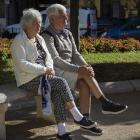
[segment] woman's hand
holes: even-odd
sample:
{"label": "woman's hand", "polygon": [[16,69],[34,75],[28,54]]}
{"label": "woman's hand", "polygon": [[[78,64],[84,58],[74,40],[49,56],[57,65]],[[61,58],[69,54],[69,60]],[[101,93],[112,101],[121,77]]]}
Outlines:
{"label": "woman's hand", "polygon": [[45,73],[47,78],[50,79],[52,79],[55,75],[55,71],[51,68],[47,68],[46,73]]}

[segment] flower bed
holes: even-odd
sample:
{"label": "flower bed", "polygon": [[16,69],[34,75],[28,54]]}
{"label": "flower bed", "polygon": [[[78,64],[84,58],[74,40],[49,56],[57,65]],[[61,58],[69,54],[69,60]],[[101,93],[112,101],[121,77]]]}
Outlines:
{"label": "flower bed", "polygon": [[103,38],[87,37],[88,38],[82,37],[80,40],[80,50],[82,54],[85,54],[99,52],[118,52],[131,51],[135,51],[140,50],[140,41],[138,40],[132,39],[134,38],[120,39],[116,40],[111,38]]}
{"label": "flower bed", "polygon": [[[100,52],[117,52],[132,51],[136,51],[140,50],[140,41],[133,39],[134,38],[120,39],[116,40],[111,38],[103,38],[87,37],[88,38],[82,37],[80,40],[80,52],[83,54],[93,53]],[[0,60],[5,60],[7,58],[11,58],[11,56],[10,47],[13,40],[14,39],[0,38]]]}
{"label": "flower bed", "polygon": [[10,47],[13,40],[14,39],[0,38],[0,60],[5,60],[7,58],[11,58],[11,54]]}

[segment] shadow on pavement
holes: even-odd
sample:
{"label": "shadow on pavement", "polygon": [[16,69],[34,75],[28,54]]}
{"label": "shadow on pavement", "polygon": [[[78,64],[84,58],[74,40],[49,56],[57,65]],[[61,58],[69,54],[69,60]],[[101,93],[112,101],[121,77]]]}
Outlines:
{"label": "shadow on pavement", "polygon": [[[125,140],[140,140],[140,92],[136,92],[134,93],[128,93],[110,94],[106,94],[107,97],[111,100],[118,102],[122,104],[126,104],[128,105],[128,109],[124,112],[122,114],[114,115],[105,115],[101,113],[101,105],[99,101],[94,98],[96,97],[92,97],[92,102],[91,115],[92,119],[98,122],[100,128],[101,127],[104,131],[105,129],[105,134],[98,136],[93,135],[87,132],[82,132],[78,127],[74,125],[72,116],[67,109],[68,119],[67,123],[66,121],[67,130],[71,133],[73,138],[76,140],[93,140],[91,139],[98,140],[116,140],[120,138],[120,139]],[[45,121],[36,119],[36,109],[37,108],[33,107],[32,108],[28,108],[20,110],[6,112],[6,121],[7,139],[5,140],[54,140],[57,132],[57,128],[56,125],[47,126],[47,124]],[[79,103],[78,99],[76,99],[76,103],[78,108],[80,109]],[[112,139],[109,137],[113,137]]]}

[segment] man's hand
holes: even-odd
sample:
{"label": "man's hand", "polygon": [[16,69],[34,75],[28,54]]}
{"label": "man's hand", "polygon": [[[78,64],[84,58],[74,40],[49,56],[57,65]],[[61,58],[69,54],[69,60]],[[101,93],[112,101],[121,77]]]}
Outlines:
{"label": "man's hand", "polygon": [[91,65],[86,65],[87,69],[88,67],[89,72],[89,76],[94,77],[95,77],[95,74],[93,69]]}
{"label": "man's hand", "polygon": [[52,79],[55,75],[55,71],[51,68],[47,68],[46,73],[45,73],[47,78],[50,79]]}
{"label": "man's hand", "polygon": [[82,65],[84,66],[80,66],[78,70],[78,79],[81,79],[85,77],[85,76],[94,77],[95,75],[93,68],[92,69],[91,65]]}

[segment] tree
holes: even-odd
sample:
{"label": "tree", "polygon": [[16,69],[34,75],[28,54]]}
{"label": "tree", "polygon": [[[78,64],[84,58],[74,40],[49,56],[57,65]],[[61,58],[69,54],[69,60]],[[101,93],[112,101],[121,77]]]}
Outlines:
{"label": "tree", "polygon": [[70,30],[72,33],[75,40],[75,42],[77,46],[78,51],[80,51],[79,44],[79,2],[80,1],[76,0],[77,1],[71,0],[70,5]]}

